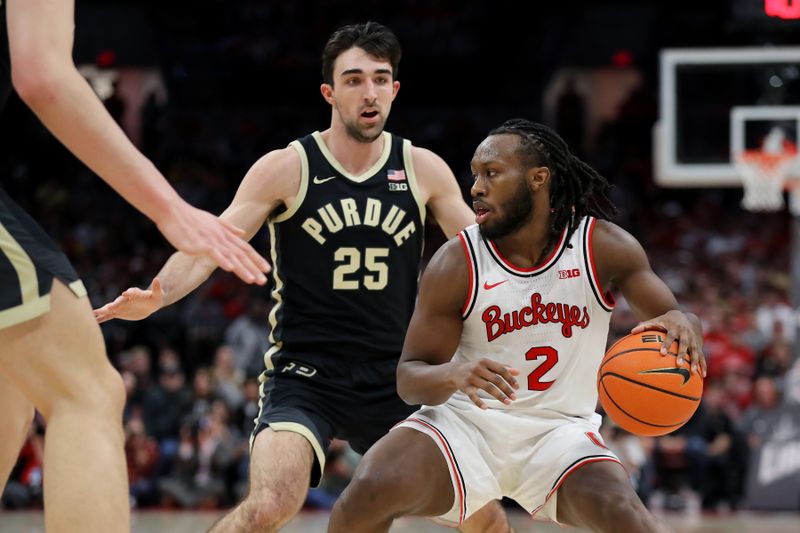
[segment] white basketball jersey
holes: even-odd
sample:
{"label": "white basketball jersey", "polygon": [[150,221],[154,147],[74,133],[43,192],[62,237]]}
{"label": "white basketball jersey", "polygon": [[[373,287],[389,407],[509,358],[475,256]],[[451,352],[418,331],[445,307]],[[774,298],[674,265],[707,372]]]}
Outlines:
{"label": "white basketball jersey", "polygon": [[[586,216],[566,243],[564,232],[555,248],[541,264],[533,268],[518,268],[504,258],[494,243],[483,238],[476,223],[459,234],[470,268],[470,292],[462,312],[464,328],[454,360],[472,361],[487,357],[520,371],[516,399],[507,406],[480,390],[480,394],[489,408],[512,410],[543,417],[573,417],[590,418],[594,415],[597,401],[596,375],[605,350],[611,312],[614,306],[613,296],[603,293],[596,276],[591,245],[592,233],[597,220]],[[449,401],[457,404],[464,401],[471,402],[465,394],[458,390]]]}

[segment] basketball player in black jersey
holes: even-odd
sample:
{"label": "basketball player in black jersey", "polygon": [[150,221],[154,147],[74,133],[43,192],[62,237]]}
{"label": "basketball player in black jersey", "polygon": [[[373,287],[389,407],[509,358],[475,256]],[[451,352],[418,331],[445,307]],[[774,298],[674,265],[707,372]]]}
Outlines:
{"label": "basketball player in black jersey", "polygon": [[[0,187],[0,413],[0,490],[14,464],[36,408],[47,420],[44,466],[45,524],[48,531],[129,531],[129,501],[121,419],[125,393],[119,376],[111,367],[84,288],[73,267],[49,237]],[[269,264],[240,238],[241,230],[185,203],[147,159],[128,140],[72,63],[73,0],[8,0],[0,9],[0,109],[13,89],[60,141],[139,210],[153,220],[167,239],[186,254],[205,257],[249,282],[265,283]]]}
{"label": "basketball player in black jersey", "polygon": [[[215,526],[212,531],[277,531],[301,509],[309,485],[318,485],[324,468],[326,450],[333,436],[346,440],[360,454],[413,410],[396,396],[395,368],[416,297],[426,206],[449,237],[474,220],[449,167],[437,155],[383,130],[400,83],[395,78],[401,53],[397,38],[384,26],[372,22],[340,28],[331,36],[324,50],[322,95],[332,108],[331,126],[323,132],[315,132],[265,155],[251,168],[222,218],[245,229],[249,238],[267,221],[270,229],[274,280],[271,346],[265,357],[267,367],[262,384],[262,407],[251,443],[250,491],[245,500]],[[147,290],[131,289],[96,312],[98,319],[141,319],[185,296],[210,276],[214,265],[180,253],[173,255]],[[463,527],[470,531],[508,531],[505,515],[496,501]]]}

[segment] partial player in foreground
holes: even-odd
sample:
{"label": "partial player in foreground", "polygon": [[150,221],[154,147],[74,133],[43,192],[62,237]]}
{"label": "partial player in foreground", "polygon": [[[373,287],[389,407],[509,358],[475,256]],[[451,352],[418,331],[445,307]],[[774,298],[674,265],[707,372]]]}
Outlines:
{"label": "partial player in foreground", "polygon": [[[0,410],[0,490],[14,465],[37,408],[47,420],[44,466],[45,524],[48,532],[67,531],[117,532],[129,530],[128,480],[123,449],[122,414],[125,397],[121,379],[108,360],[99,327],[95,322],[83,284],[67,258],[44,230],[0,188]],[[137,209],[154,221],[165,238],[179,250],[211,261],[248,282],[265,283],[269,264],[242,239],[242,232],[229,223],[187,204],[143,154],[127,139],[72,62],[74,7],[73,0],[10,0],[0,5],[0,110],[13,88],[55,137]]]}
{"label": "partial player in foreground", "polygon": [[642,505],[618,459],[604,444],[598,430],[596,374],[604,352],[614,300],[609,289],[619,290],[642,321],[634,330],[659,329],[665,332],[662,353],[677,339],[680,347],[677,359],[690,359],[695,372],[705,373],[701,329],[697,316],[682,313],[670,289],[653,273],[643,248],[632,236],[611,222],[594,218],[614,209],[607,195],[610,186],[602,176],[571,154],[563,140],[548,127],[516,118],[493,130],[477,149],[470,165],[475,179],[472,191],[476,222],[442,247],[427,266],[398,369],[398,393],[407,403],[424,405],[370,449],[333,511],[329,532],[342,533],[387,531],[396,517],[407,515],[431,516],[451,525],[459,525],[486,502],[505,496],[515,500],[534,517],[595,531],[655,532],[668,530]]}

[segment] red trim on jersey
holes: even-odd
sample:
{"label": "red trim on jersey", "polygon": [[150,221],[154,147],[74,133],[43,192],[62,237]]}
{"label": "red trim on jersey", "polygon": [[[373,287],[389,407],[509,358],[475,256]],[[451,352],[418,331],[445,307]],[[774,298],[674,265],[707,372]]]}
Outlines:
{"label": "red trim on jersey", "polygon": [[440,431],[431,425],[420,419],[414,418],[408,418],[402,422],[415,422],[431,430],[438,438],[442,445],[442,447],[446,452],[446,458],[448,461],[454,477],[457,481],[455,484],[457,486],[459,501],[459,526],[463,523],[465,507],[464,494],[462,488],[464,482],[460,475],[453,456],[452,452]]}
{"label": "red trim on jersey", "polygon": [[597,273],[594,257],[593,242],[593,233],[597,219],[591,218],[588,234],[588,241],[587,246],[589,254],[589,261],[591,268],[591,275],[597,288],[598,293],[602,299],[605,305],[611,308],[615,307],[616,303],[615,299],[610,292],[604,292]]}
{"label": "red trim on jersey", "polygon": [[473,270],[473,263],[464,235],[460,232],[458,235],[466,258],[469,269],[469,289],[467,297],[461,312],[462,317],[466,315],[474,293],[475,293],[475,274]]}
{"label": "red trim on jersey", "polygon": [[545,503],[536,508],[531,514],[532,517],[537,513],[546,505],[549,500],[557,491],[570,474],[579,468],[585,465],[596,462],[605,461],[610,461],[615,462],[621,465],[622,464],[618,459],[611,457],[595,457],[593,458],[589,458],[574,465],[562,474],[556,485],[548,494],[545,500]]}
{"label": "red trim on jersey", "polygon": [[586,436],[592,441],[592,443],[604,449],[608,450],[607,446],[604,445],[597,435],[596,435],[592,432],[585,432]]}
{"label": "red trim on jersey", "polygon": [[541,263],[530,268],[524,268],[516,266],[503,256],[496,245],[493,241],[488,241],[491,247],[501,261],[510,269],[525,273],[532,273],[542,269],[547,266],[555,257],[562,247],[566,233],[566,227],[561,235],[557,244],[551,252]]}

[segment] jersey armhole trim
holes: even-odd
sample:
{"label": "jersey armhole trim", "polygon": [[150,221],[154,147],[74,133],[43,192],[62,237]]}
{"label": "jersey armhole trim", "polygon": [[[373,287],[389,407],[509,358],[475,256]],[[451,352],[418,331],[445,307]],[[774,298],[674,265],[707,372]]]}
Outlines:
{"label": "jersey armhole trim", "polygon": [[308,190],[309,174],[309,168],[307,155],[303,146],[298,140],[290,142],[290,146],[296,150],[300,158],[301,164],[301,175],[299,189],[294,201],[291,206],[286,206],[287,210],[273,218],[272,222],[278,223],[283,222],[291,218],[297,211],[303,203]]}
{"label": "jersey armhole trim", "polygon": [[469,288],[467,297],[461,312],[462,320],[466,320],[471,313],[476,303],[479,284],[477,264],[474,249],[466,231],[461,231],[458,235],[461,242],[462,248],[466,257],[469,270]]}
{"label": "jersey armhole trim", "polygon": [[426,205],[422,198],[414,168],[412,154],[411,155],[412,143],[407,139],[403,139],[403,153],[404,165],[410,190],[413,197],[418,207],[420,216],[421,224],[424,228],[426,217]]}
{"label": "jersey armhole trim", "polygon": [[610,292],[604,292],[601,286],[597,273],[594,257],[594,252],[592,242],[593,233],[597,219],[593,217],[587,217],[583,230],[583,237],[584,259],[590,286],[598,302],[603,309],[609,312],[613,311],[616,304],[614,297]]}

